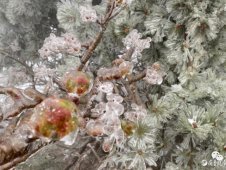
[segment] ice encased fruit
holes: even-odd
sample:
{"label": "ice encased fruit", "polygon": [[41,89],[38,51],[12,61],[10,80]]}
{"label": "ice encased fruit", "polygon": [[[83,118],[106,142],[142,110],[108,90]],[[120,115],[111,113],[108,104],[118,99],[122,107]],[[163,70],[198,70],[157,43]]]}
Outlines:
{"label": "ice encased fruit", "polygon": [[34,126],[34,128],[38,136],[41,136],[54,139],[60,139],[63,137],[76,130],[78,126],[77,111],[76,105],[71,101],[66,99],[55,98],[51,97],[46,99],[41,103],[35,107],[33,115],[31,118],[31,120]]}
{"label": "ice encased fruit", "polygon": [[70,93],[78,97],[84,96],[85,95],[89,92],[91,88],[93,83],[91,74],[82,72],[80,71],[71,71],[65,75],[64,80],[65,87],[68,93]]}

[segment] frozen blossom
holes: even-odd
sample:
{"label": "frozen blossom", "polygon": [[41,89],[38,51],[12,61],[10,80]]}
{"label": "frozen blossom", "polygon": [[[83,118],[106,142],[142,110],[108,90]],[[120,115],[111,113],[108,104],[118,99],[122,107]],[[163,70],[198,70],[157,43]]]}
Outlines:
{"label": "frozen blossom", "polygon": [[66,33],[61,36],[62,37],[57,37],[55,34],[51,33],[50,36],[45,39],[43,47],[38,51],[41,57],[46,57],[48,58],[50,56],[55,55],[59,53],[64,53],[74,55],[78,55],[80,52],[81,48],[81,44],[77,38],[72,34],[70,33]]}
{"label": "frozen blossom", "polygon": [[44,65],[38,65],[40,66],[35,66],[33,69],[35,75],[35,79],[42,80],[46,80],[50,78],[51,78],[55,77],[53,76],[56,75],[56,70],[54,69],[48,68]]}
{"label": "frozen blossom", "polygon": [[105,112],[106,114],[106,103],[101,102],[99,103],[96,105],[95,104],[95,108],[91,109],[92,115],[92,117],[99,117],[99,116],[104,114]]}
{"label": "frozen blossom", "polygon": [[108,94],[107,96],[107,100],[110,101],[117,103],[122,103],[123,99],[119,94]]}
{"label": "frozen blossom", "polygon": [[91,115],[96,117],[98,119],[94,120],[90,120],[87,124],[86,127],[87,133],[93,136],[97,136],[108,135],[104,138],[104,142],[102,146],[102,147],[105,152],[110,152],[112,149],[114,144],[119,145],[123,144],[124,138],[124,133],[121,127],[121,121],[119,116],[123,114],[124,112],[124,106],[122,105],[123,99],[119,94],[116,94],[112,93],[113,89],[113,84],[110,82],[105,82],[100,85],[101,89],[100,90],[106,93],[107,102],[101,102],[94,107],[96,108],[91,109]]}
{"label": "frozen blossom", "polygon": [[149,84],[154,85],[160,85],[163,81],[163,77],[165,76],[165,72],[162,71],[159,64],[158,63],[154,63],[151,67],[148,67],[146,73],[146,77],[143,79],[146,80]]}
{"label": "frozen blossom", "polygon": [[[133,63],[132,63],[128,61],[126,61],[122,59],[114,60],[117,61],[113,64],[118,65],[110,68],[102,68],[98,70],[97,74],[100,79],[104,80],[108,80],[124,78],[127,75],[131,73],[132,73],[133,67]],[[120,60],[119,64],[118,61],[118,60]]]}
{"label": "frozen blossom", "polygon": [[114,85],[112,84],[114,83],[108,82],[104,82],[100,84],[98,88],[99,91],[109,94],[111,94],[113,90]]}
{"label": "frozen blossom", "polygon": [[110,137],[106,137],[108,138],[105,138],[103,144],[102,143],[102,148],[104,152],[110,152],[113,148],[114,142],[115,142],[114,138]]}
{"label": "frozen blossom", "polygon": [[145,39],[141,39],[142,37],[141,33],[137,33],[139,32],[135,29],[131,31],[122,41],[124,45],[127,49],[134,48],[134,53],[133,51],[132,60],[133,62],[137,62],[138,57],[140,57],[143,50],[149,48],[150,48],[150,46],[151,38],[149,37]]}
{"label": "frozen blossom", "polygon": [[81,6],[80,5],[79,10],[81,17],[82,21],[87,22],[96,22],[97,18],[98,18],[97,15],[96,11],[90,7],[86,6]]}
{"label": "frozen blossom", "polygon": [[104,133],[104,126],[102,122],[97,120],[96,121],[92,120],[91,120],[87,123],[86,128],[86,130],[89,135],[94,136],[102,136]]}
{"label": "frozen blossom", "polygon": [[123,114],[124,112],[124,106],[122,104],[115,102],[108,102],[107,104],[106,111],[107,109],[107,113],[108,111],[113,113],[114,115],[118,115],[119,116]]}
{"label": "frozen blossom", "polygon": [[123,77],[124,76],[128,74],[131,74],[133,69],[133,63],[128,61],[124,61],[119,65],[119,69]]}
{"label": "frozen blossom", "polygon": [[147,113],[146,109],[141,106],[135,105],[137,104],[132,104],[132,106],[131,104],[132,110],[125,112],[125,114],[124,114],[126,119],[131,120],[129,121],[135,122],[142,119],[143,118],[147,115]]}

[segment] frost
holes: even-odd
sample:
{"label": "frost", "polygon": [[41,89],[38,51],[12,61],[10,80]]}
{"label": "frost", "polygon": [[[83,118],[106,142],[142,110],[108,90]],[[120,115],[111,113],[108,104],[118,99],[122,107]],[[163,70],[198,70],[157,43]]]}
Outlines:
{"label": "frost", "polygon": [[86,6],[80,6],[79,9],[80,14],[82,21],[87,22],[96,22],[97,18],[98,18],[95,10],[90,7]]}
{"label": "frost", "polygon": [[81,48],[81,44],[75,35],[74,35],[70,33],[66,33],[61,36],[62,37],[57,37],[55,34],[51,33],[50,36],[45,39],[43,47],[37,52],[39,52],[41,57],[47,57],[55,55],[59,53],[65,53],[73,55],[78,55],[80,52]]}

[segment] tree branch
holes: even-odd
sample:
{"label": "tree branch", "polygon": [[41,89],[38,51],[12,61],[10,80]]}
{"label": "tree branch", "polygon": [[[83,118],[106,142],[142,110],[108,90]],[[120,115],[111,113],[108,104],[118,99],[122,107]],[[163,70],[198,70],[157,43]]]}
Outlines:
{"label": "tree branch", "polygon": [[101,31],[100,31],[95,39],[89,47],[85,54],[83,55],[81,59],[81,63],[79,67],[78,68],[79,72],[80,71],[84,68],[85,65],[91,57],[94,51],[101,41],[102,38],[108,24],[108,22],[109,22],[112,15],[113,11],[115,7],[115,1],[112,1],[111,4],[110,8],[107,12],[103,20],[103,22],[102,20],[100,24],[101,28]]}
{"label": "tree branch", "polygon": [[133,76],[132,75],[127,77],[128,79],[129,84],[133,84],[131,83],[138,81],[142,79],[146,76],[146,68],[145,70]]}
{"label": "tree branch", "polygon": [[4,87],[0,86],[0,94],[2,94],[9,95],[14,101],[16,105],[12,110],[4,115],[4,119],[8,119],[10,117],[14,117],[21,113],[23,110],[35,107],[38,104],[47,97],[34,89],[30,88],[23,90],[17,88],[9,87]]}

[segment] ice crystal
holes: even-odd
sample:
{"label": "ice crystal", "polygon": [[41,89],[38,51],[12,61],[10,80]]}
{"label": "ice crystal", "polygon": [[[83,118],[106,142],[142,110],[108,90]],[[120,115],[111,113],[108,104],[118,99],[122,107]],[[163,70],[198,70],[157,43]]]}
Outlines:
{"label": "ice crystal", "polygon": [[113,90],[114,85],[112,84],[114,83],[108,82],[104,82],[100,84],[98,88],[98,90],[108,94],[111,94]]}
{"label": "ice crystal", "polygon": [[132,57],[131,56],[132,61],[137,62],[138,58],[139,57],[141,56],[141,52],[145,49],[150,48],[150,46],[151,38],[149,37],[145,39],[141,39],[142,37],[141,33],[137,33],[139,32],[135,29],[131,31],[122,41],[124,45],[127,49],[134,48],[134,51]]}
{"label": "ice crystal", "polygon": [[113,102],[118,103],[122,103],[123,102],[123,98],[118,94],[107,94],[107,100]]}
{"label": "ice crystal", "polygon": [[163,81],[163,77],[165,74],[166,73],[162,71],[158,63],[154,63],[151,67],[148,67],[146,73],[146,77],[143,79],[146,80],[149,84],[153,85],[157,85],[155,84],[160,85]]}
{"label": "ice crystal", "polygon": [[124,106],[122,104],[115,102],[108,102],[107,105],[106,109],[108,113],[109,112],[110,112],[115,115],[119,116],[123,114],[124,112]]}
{"label": "ice crystal", "polygon": [[91,120],[87,123],[86,127],[87,133],[92,136],[102,136],[104,133],[104,127],[103,123],[97,120],[98,121]]}

